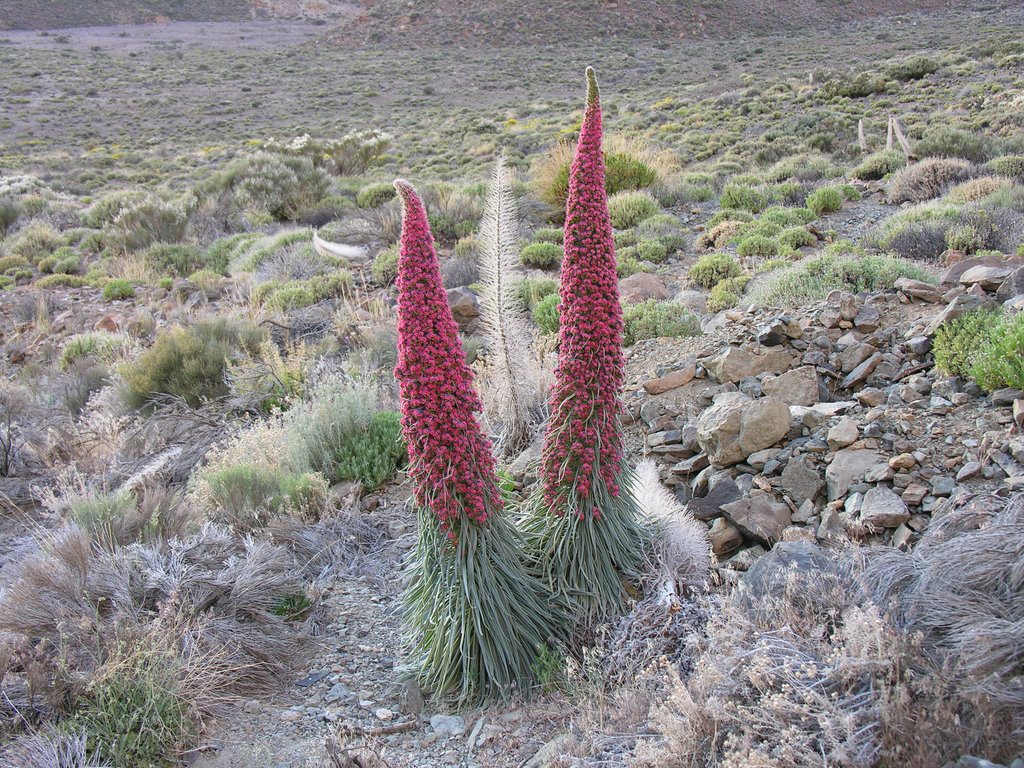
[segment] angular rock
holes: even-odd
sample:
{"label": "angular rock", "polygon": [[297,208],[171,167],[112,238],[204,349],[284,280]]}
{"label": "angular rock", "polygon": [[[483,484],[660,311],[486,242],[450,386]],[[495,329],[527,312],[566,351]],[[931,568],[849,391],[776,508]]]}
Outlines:
{"label": "angular rock", "polygon": [[915,506],[920,504],[930,491],[929,487],[921,483],[911,482],[904,489],[901,495],[902,500],[905,504]]}
{"label": "angular rock", "polygon": [[830,449],[834,451],[850,445],[858,440],[860,436],[859,428],[856,421],[851,418],[843,418],[836,424],[830,428],[827,434],[827,440]]}
{"label": "angular rock", "polygon": [[961,281],[961,277],[968,271],[977,267],[1000,267],[1005,266],[1004,260],[1000,256],[990,255],[988,256],[978,257],[950,262],[947,269],[940,278],[941,285],[946,286],[953,286],[958,285]]}
{"label": "angular rock", "polygon": [[697,314],[704,314],[707,310],[707,300],[706,296],[702,291],[692,290],[682,290],[674,297],[674,302],[683,306]]}
{"label": "angular rock", "polygon": [[909,520],[911,515],[906,503],[891,490],[882,486],[877,486],[866,492],[860,512],[860,517],[863,522],[875,528],[894,528]]}
{"label": "angular rock", "polygon": [[742,494],[735,481],[729,477],[718,482],[705,497],[691,499],[687,505],[687,509],[698,519],[705,521],[721,516],[721,506],[738,500]]}
{"label": "angular rock", "polygon": [[860,481],[868,470],[883,460],[877,451],[870,449],[853,449],[847,448],[836,452],[826,471],[827,494],[829,501],[845,496],[851,484]]}
{"label": "angular rock", "polygon": [[825,483],[819,472],[801,459],[793,459],[788,462],[781,476],[782,486],[786,493],[798,504],[802,504],[807,501],[812,501],[818,495]]}
{"label": "angular rock", "polygon": [[697,440],[702,450],[707,453],[713,466],[724,467],[741,462],[752,453],[772,446],[788,434],[791,423],[790,410],[780,399],[769,397],[754,400],[739,392],[716,395],[714,404],[703,412],[697,422]]}
{"label": "angular rock", "polygon": [[480,316],[479,298],[468,288],[463,286],[450,289],[447,292],[448,302],[455,320],[460,326],[468,324]]}
{"label": "angular rock", "polygon": [[686,357],[679,365],[677,369],[663,376],[649,380],[643,384],[645,390],[652,395],[662,394],[685,385],[694,378],[696,370],[696,360],[692,357]]}
{"label": "angular rock", "polygon": [[792,364],[792,357],[789,352],[781,348],[773,348],[757,355],[738,347],[729,347],[704,365],[720,383],[735,383],[745,378],[767,372],[781,373],[789,370]]}
{"label": "angular rock", "polygon": [[959,277],[959,282],[964,285],[978,285],[987,290],[996,290],[1014,270],[1004,267],[978,265],[967,270]]}
{"label": "angular rock", "polygon": [[848,373],[854,369],[877,352],[876,348],[869,344],[858,342],[854,342],[845,346],[840,356],[840,362],[841,368],[844,373]]}
{"label": "angular rock", "polygon": [[965,463],[961,469],[958,472],[955,478],[957,482],[962,482],[978,475],[982,470],[982,464],[976,461],[970,461]]}
{"label": "angular rock", "polygon": [[671,470],[672,474],[691,475],[702,470],[710,465],[710,461],[707,454],[701,453],[685,459],[672,466]]}
{"label": "angular rock", "polygon": [[764,394],[775,397],[790,405],[811,406],[819,401],[819,386],[818,375],[814,367],[808,365],[795,368],[762,383],[762,389]]}
{"label": "angular rock", "polygon": [[791,517],[788,507],[784,504],[773,505],[766,497],[745,498],[722,506],[722,511],[726,518],[748,537],[767,545],[781,540],[783,531],[791,524]]}
{"label": "angular rock", "polygon": [[864,304],[857,313],[853,320],[855,327],[864,332],[873,332],[879,327],[881,320],[880,314],[876,308],[869,304]]}
{"label": "angular rock", "polygon": [[436,735],[440,737],[450,737],[463,735],[467,729],[466,721],[461,716],[439,714],[431,717],[430,722],[431,727]]}
{"label": "angular rock", "polygon": [[718,517],[712,524],[707,534],[715,556],[722,557],[736,550],[743,543],[743,538],[738,529],[723,517]]}
{"label": "angular rock", "polygon": [[927,283],[909,278],[903,277],[894,282],[895,288],[910,297],[917,300],[929,303],[939,303],[942,299],[942,294],[938,287]]}
{"label": "angular rock", "polygon": [[882,353],[876,353],[867,359],[851,371],[843,381],[840,386],[845,389],[851,388],[863,382],[876,368],[882,360]]}
{"label": "angular rock", "polygon": [[999,287],[996,292],[996,300],[1003,303],[1017,296],[1024,294],[1024,267],[1018,267],[1005,278]]}
{"label": "angular rock", "polygon": [[666,300],[669,296],[669,292],[663,280],[655,274],[639,272],[619,281],[619,289],[620,299],[625,303],[633,304],[651,299]]}

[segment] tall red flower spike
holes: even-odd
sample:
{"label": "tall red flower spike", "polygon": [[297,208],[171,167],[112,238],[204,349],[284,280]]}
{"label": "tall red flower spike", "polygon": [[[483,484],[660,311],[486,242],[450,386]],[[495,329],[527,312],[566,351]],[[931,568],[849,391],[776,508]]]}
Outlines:
{"label": "tall red flower spike", "polygon": [[602,515],[598,500],[618,497],[622,461],[621,406],[619,394],[624,382],[624,361],[622,353],[623,320],[619,298],[613,232],[608,211],[602,145],[602,117],[594,69],[587,67],[587,103],[576,152],[570,171],[564,235],[564,256],[561,269],[559,354],[551,400],[551,414],[542,456],[545,502],[560,515],[570,510],[581,517]]}
{"label": "tall red flower spike", "polygon": [[414,188],[404,180],[394,181],[403,205],[403,221],[397,275],[398,301],[398,361],[394,372],[400,388],[403,433],[407,442],[410,460],[409,472],[415,486],[416,500],[421,506],[432,510],[448,533],[464,518],[478,524],[486,521],[490,513],[499,510],[502,504],[496,481],[495,464],[490,445],[475,416],[482,408],[446,296],[426,211]]}

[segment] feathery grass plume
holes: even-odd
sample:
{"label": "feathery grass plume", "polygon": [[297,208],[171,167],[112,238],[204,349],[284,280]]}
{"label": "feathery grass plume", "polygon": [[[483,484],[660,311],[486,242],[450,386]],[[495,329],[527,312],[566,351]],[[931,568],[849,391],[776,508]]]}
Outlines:
{"label": "feathery grass plume", "polygon": [[664,600],[673,604],[679,586],[704,583],[711,567],[711,550],[706,530],[676,498],[674,494],[661,483],[656,463],[650,459],[644,459],[637,468],[632,484],[632,492],[640,509],[659,528],[652,554],[652,577],[656,583],[652,586]]}
{"label": "feathery grass plume", "polygon": [[623,320],[619,297],[613,234],[608,211],[602,143],[602,117],[594,69],[587,67],[587,103],[574,160],[571,166],[567,203],[560,297],[561,320],[556,378],[550,399],[551,414],[542,452],[542,495],[532,506],[532,518],[525,521],[537,559],[551,588],[571,601],[584,619],[593,619],[621,607],[625,594],[623,579],[637,575],[650,535],[629,486],[629,471],[623,461],[620,392],[624,381]]}
{"label": "feathery grass plume", "polygon": [[409,584],[406,594],[406,625],[414,670],[422,687],[435,695],[452,696],[462,701],[507,697],[514,689],[525,690],[531,683],[535,659],[557,628],[542,585],[524,570],[520,536],[504,517],[490,445],[475,417],[481,408],[444,290],[433,240],[422,202],[409,182],[395,181],[403,207],[403,228],[398,269],[398,363],[394,371],[400,387],[403,431],[409,446],[410,471],[419,512],[419,544],[409,564]]}
{"label": "feathery grass plume", "polygon": [[515,200],[510,188],[509,171],[502,156],[495,166],[478,235],[480,246],[480,274],[485,286],[480,298],[481,323],[491,341],[490,348],[492,364],[483,391],[486,411],[500,429],[495,445],[499,457],[512,458],[526,448],[535,435],[541,421],[543,406],[540,382],[542,378],[530,349],[531,336],[517,288],[515,269],[518,259],[519,224]]}

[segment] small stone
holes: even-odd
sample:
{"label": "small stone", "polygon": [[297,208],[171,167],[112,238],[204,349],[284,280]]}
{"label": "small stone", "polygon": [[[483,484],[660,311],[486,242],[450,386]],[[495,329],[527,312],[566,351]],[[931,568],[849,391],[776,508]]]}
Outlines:
{"label": "small stone", "polygon": [[390,721],[394,719],[394,713],[391,709],[385,708],[379,708],[374,711],[375,716],[378,720],[386,722]]}
{"label": "small stone", "polygon": [[903,453],[891,458],[888,463],[891,468],[895,470],[907,470],[911,469],[917,465],[917,461],[912,453]]}
{"label": "small stone", "polygon": [[904,489],[901,497],[905,504],[913,506],[921,504],[923,500],[929,493],[929,487],[923,484],[915,482],[911,482]]}
{"label": "small stone", "polygon": [[430,718],[430,725],[434,733],[441,737],[453,737],[465,734],[467,727],[464,719],[461,716],[437,714]]}
{"label": "small stone", "polygon": [[741,493],[736,482],[731,478],[725,478],[716,483],[708,494],[704,497],[691,499],[687,505],[687,509],[698,519],[706,521],[718,517],[722,514],[720,506],[739,500]]}
{"label": "small stone", "polygon": [[788,433],[791,425],[790,410],[780,399],[769,397],[753,400],[739,391],[717,395],[714,404],[703,412],[697,422],[697,440],[702,450],[707,453],[712,464],[717,467],[725,467],[742,461],[752,453],[772,446]]}
{"label": "small stone", "polygon": [[898,279],[895,283],[895,288],[913,299],[930,303],[939,303],[942,299],[942,295],[940,291],[936,286],[920,281],[904,277]]}
{"label": "small stone", "polygon": [[355,694],[344,684],[339,682],[334,684],[324,697],[324,701],[329,704],[338,702],[351,703],[355,698]]}
{"label": "small stone", "polygon": [[840,386],[845,389],[849,389],[863,382],[875,369],[882,360],[882,353],[875,353],[851,371],[847,377],[842,381]]}
{"label": "small stone", "polygon": [[1018,389],[1011,388],[995,389],[991,394],[993,404],[999,406],[1012,406],[1015,401],[1024,397],[1024,392]]}
{"label": "small stone", "polygon": [[963,481],[977,476],[982,471],[982,466],[980,462],[974,461],[969,461],[959,470],[955,478],[957,482],[963,482]]}
{"label": "small stone", "polygon": [[629,305],[645,301],[649,299],[665,300],[670,296],[664,281],[656,275],[650,273],[640,272],[627,277],[619,281],[619,292],[621,300]]}
{"label": "small stone", "polygon": [[869,333],[874,331],[879,327],[881,319],[880,314],[877,309],[869,304],[862,306],[853,319],[853,323],[858,329]]}
{"label": "small stone", "polygon": [[1004,267],[979,265],[969,269],[960,276],[959,282],[964,285],[978,285],[987,290],[994,290],[1000,287],[1006,278],[1012,273],[1012,269]]}
{"label": "small stone", "polygon": [[683,386],[693,380],[696,370],[696,359],[688,356],[681,364],[679,368],[663,376],[644,382],[644,388],[650,395],[658,395]]}
{"label": "small stone", "polygon": [[874,407],[882,405],[886,399],[885,393],[880,389],[873,387],[865,387],[856,394],[856,400],[866,407]]}
{"label": "small stone", "polygon": [[765,394],[780,399],[788,405],[811,406],[819,401],[819,388],[818,375],[814,366],[801,366],[763,382],[762,387]]}
{"label": "small stone", "polygon": [[830,448],[835,451],[850,445],[858,439],[860,435],[858,426],[855,420],[848,418],[843,418],[835,425],[829,429],[827,436],[828,443]]}
{"label": "small stone", "polygon": [[881,463],[868,470],[863,477],[864,481],[870,483],[878,483],[892,480],[895,474],[895,470],[887,463]]}
{"label": "small stone", "polygon": [[826,481],[828,492],[828,499],[832,500],[845,496],[851,484],[860,481],[869,469],[879,463],[881,458],[875,450],[847,448],[836,452],[826,471]]}
{"label": "small stone", "polygon": [[723,514],[746,535],[764,544],[771,544],[780,540],[783,530],[791,524],[791,518],[789,510],[785,504],[775,505],[763,497],[741,499],[721,507]]}
{"label": "small stone", "polygon": [[957,483],[953,478],[946,476],[938,476],[931,479],[931,494],[938,497],[946,497],[951,496],[956,489]]}
{"label": "small stone", "polygon": [[284,722],[288,722],[290,723],[299,721],[302,717],[302,712],[290,709],[282,712],[279,718]]}
{"label": "small stone", "polygon": [[722,517],[718,517],[713,522],[708,532],[708,537],[715,555],[721,557],[731,553],[741,545],[743,540],[742,535],[737,528]]}
{"label": "small stone", "polygon": [[798,505],[808,501],[813,501],[825,484],[823,479],[817,470],[808,465],[804,460],[794,459],[789,461],[781,476],[783,489]]}
{"label": "small stone", "polygon": [[865,495],[860,512],[860,517],[863,522],[874,527],[894,528],[910,519],[911,515],[905,501],[888,488],[878,486],[869,490]]}

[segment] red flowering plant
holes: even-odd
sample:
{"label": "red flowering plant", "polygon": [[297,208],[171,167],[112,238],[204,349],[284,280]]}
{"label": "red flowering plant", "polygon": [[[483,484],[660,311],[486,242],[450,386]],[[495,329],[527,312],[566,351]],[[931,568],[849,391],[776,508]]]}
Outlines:
{"label": "red flowering plant", "polygon": [[403,206],[403,224],[397,275],[398,303],[398,361],[395,371],[400,390],[403,432],[409,448],[409,472],[419,513],[419,543],[409,563],[406,597],[406,626],[413,669],[425,691],[464,700],[503,697],[530,685],[537,657],[560,632],[541,583],[524,568],[521,538],[505,517],[491,447],[475,416],[481,409],[441,277],[437,256],[423,203],[410,183],[398,179],[395,184]]}
{"label": "red flowering plant", "polygon": [[624,380],[623,328],[612,226],[607,205],[599,92],[593,68],[587,68],[587,103],[574,159],[570,168],[561,275],[558,363],[550,400],[551,414],[542,451],[543,503],[534,504],[533,518],[527,522],[538,560],[553,590],[568,597],[585,617],[594,618],[622,605],[625,579],[637,574],[651,536],[629,489],[629,471],[623,461],[620,395]]}

